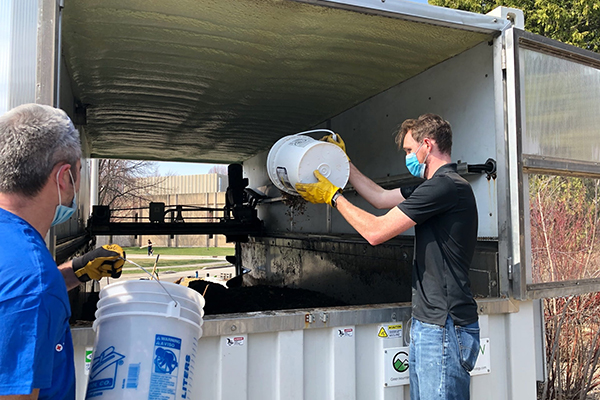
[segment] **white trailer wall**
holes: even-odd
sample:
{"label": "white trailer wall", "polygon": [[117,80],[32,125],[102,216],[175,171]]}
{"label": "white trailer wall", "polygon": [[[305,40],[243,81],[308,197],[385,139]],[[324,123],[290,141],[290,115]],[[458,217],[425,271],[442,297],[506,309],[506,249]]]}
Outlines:
{"label": "white trailer wall", "polygon": [[[439,114],[451,123],[454,132],[452,160],[476,164],[483,163],[489,158],[496,158],[496,144],[493,71],[493,47],[484,43],[428,70],[380,94],[329,120],[330,128],[343,136],[352,162],[366,175],[374,179],[407,173],[403,152],[397,150],[393,136],[399,126],[406,118],[416,118],[422,114],[430,112]],[[259,218],[264,220],[268,232],[356,233],[337,212],[327,215],[331,210],[321,205],[307,205],[303,214],[296,213],[290,218],[280,218],[285,214],[287,206],[280,203],[267,203],[259,207]],[[496,180],[487,180],[483,174],[466,177],[473,186],[477,200],[479,216],[479,237],[498,238]],[[244,162],[244,171],[252,186],[272,192],[266,170],[266,152]],[[383,213],[375,210],[359,197],[350,195],[351,202],[374,213]],[[331,217],[331,230],[327,226],[327,219]]]}
{"label": "white trailer wall", "polygon": [[[265,312],[207,317],[203,327],[204,333],[199,342],[190,399],[197,400],[406,400],[410,399],[408,385],[385,386],[385,376],[391,371],[384,354],[385,350],[408,345],[410,306],[401,304],[331,309]],[[532,302],[520,303],[504,299],[479,301],[481,337],[489,340],[489,345],[481,349],[489,355],[489,371],[472,377],[471,398],[475,400],[534,400],[536,396],[532,338],[533,326]],[[85,371],[85,351],[93,346],[94,335],[91,328],[73,328],[78,399],[84,399],[87,378]],[[381,326],[403,324],[403,334],[397,338],[383,338],[379,336]],[[311,323],[305,322],[308,313],[316,319]],[[329,318],[323,323],[323,315]]]}

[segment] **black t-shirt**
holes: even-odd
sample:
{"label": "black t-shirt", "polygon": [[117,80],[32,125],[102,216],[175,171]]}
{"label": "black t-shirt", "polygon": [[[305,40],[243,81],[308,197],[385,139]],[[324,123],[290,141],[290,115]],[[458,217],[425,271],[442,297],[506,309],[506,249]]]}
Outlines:
{"label": "black t-shirt", "polygon": [[477,306],[470,289],[469,270],[477,240],[478,218],[475,198],[470,184],[458,174],[456,164],[446,164],[438,169],[432,177],[424,182],[411,193],[403,190],[408,196],[405,201],[398,205],[399,209],[415,222],[415,257],[412,274],[412,298],[413,316],[423,322],[444,325],[449,312],[456,325],[464,326],[477,321]]}

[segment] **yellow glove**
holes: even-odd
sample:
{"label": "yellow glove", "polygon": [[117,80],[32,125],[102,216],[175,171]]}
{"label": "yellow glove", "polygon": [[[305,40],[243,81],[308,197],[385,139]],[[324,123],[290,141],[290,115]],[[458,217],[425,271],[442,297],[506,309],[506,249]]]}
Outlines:
{"label": "yellow glove", "polygon": [[81,282],[86,282],[91,279],[95,280],[99,280],[104,277],[120,278],[125,260],[125,253],[119,245],[113,244],[103,246],[85,254],[81,257],[72,259],[72,266],[75,274]]}
{"label": "yellow glove", "polygon": [[333,197],[340,189],[334,185],[317,170],[315,170],[314,174],[318,181],[317,183],[300,183],[296,184],[296,191],[306,200],[315,204],[321,204],[326,203],[333,206],[331,201]]}
{"label": "yellow glove", "polygon": [[335,138],[334,140],[333,134],[329,134],[329,135],[324,136],[319,140],[334,144],[343,150],[346,155],[348,159],[349,162],[351,160],[350,159],[347,154],[346,149],[345,143],[339,134],[336,134],[337,141]]}

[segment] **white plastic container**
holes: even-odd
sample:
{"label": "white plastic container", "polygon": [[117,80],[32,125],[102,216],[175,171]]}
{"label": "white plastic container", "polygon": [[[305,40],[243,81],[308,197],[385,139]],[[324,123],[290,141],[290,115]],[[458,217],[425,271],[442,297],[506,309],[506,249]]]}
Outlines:
{"label": "white plastic container", "polygon": [[155,281],[132,281],[117,282],[101,290],[93,329],[96,336],[86,395],[86,399],[176,399],[187,398],[192,386],[198,339],[202,334],[204,300],[200,294],[186,287],[161,281],[162,287]]}
{"label": "white plastic container", "polygon": [[334,133],[328,130],[321,129],[300,133],[282,138],[273,145],[267,157],[267,169],[269,177],[276,187],[289,194],[298,195],[294,185],[298,183],[316,183],[317,180],[313,173],[316,169],[333,184],[340,188],[344,188],[349,178],[349,164],[348,159],[344,151],[334,144],[314,139],[303,134],[319,131]]}

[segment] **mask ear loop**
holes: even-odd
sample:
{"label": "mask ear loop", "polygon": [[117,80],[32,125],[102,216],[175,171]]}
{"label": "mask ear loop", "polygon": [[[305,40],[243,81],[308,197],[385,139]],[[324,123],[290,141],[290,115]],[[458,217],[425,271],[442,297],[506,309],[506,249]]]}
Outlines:
{"label": "mask ear loop", "polygon": [[[63,167],[61,167],[58,171],[56,177],[57,182],[57,186],[59,201],[59,205],[62,205],[61,193],[60,189],[59,178],[60,173]],[[70,168],[68,172],[69,172],[73,187],[73,188],[75,192],[75,184],[74,179],[70,170]]]}

